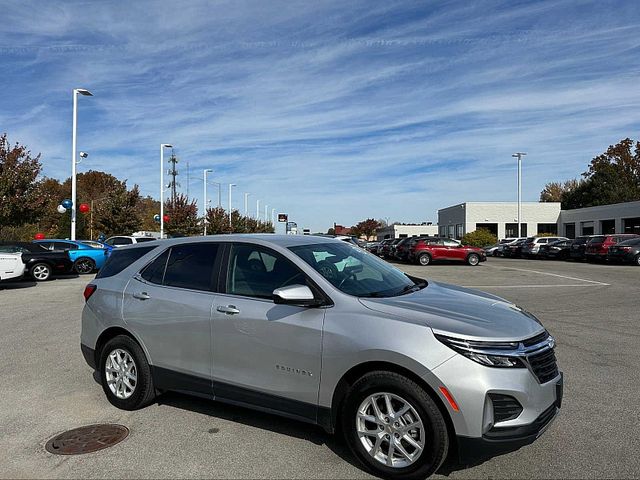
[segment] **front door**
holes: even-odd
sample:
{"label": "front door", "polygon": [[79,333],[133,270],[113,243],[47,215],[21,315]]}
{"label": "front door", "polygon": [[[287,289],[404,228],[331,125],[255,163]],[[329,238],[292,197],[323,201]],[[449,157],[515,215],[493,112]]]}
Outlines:
{"label": "front door", "polygon": [[213,290],[217,280],[216,261],[220,243],[195,243],[176,245],[166,250],[143,269],[130,281],[125,290],[123,302],[123,319],[143,341],[153,368],[154,379],[158,388],[189,391],[208,395],[212,395],[211,380],[212,373],[211,312],[216,296]]}
{"label": "front door", "polygon": [[252,244],[235,243],[230,246],[225,284],[215,299],[213,311],[213,368],[215,398],[238,402],[284,413],[297,418],[315,421],[320,376],[322,331],[324,316],[324,309],[275,304],[272,299],[272,292],[278,287],[307,283],[306,275],[283,255],[268,248]]}

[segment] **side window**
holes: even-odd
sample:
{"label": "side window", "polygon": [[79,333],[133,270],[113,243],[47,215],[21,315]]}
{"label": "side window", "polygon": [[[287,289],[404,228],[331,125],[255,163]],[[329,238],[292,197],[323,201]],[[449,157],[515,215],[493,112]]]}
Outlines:
{"label": "side window", "polygon": [[60,249],[78,250],[78,246],[75,244],[67,242],[58,242],[57,244],[57,248]]}
{"label": "side window", "polygon": [[214,265],[220,244],[214,243],[193,243],[176,245],[171,248],[164,276],[163,284],[169,286],[198,290],[211,291],[212,287],[214,275]]}
{"label": "side window", "polygon": [[145,267],[141,273],[141,277],[145,280],[151,283],[162,285],[164,277],[165,269],[169,255],[170,249],[166,249],[165,251],[149,264]]}
{"label": "side window", "polygon": [[129,238],[123,237],[117,237],[113,239],[113,245],[128,245],[133,244],[133,240]]}
{"label": "side window", "polygon": [[115,239],[113,238],[111,238],[105,241],[106,246],[107,245],[113,246],[115,241]]}
{"label": "side window", "polygon": [[459,243],[452,240],[446,239],[444,239],[443,242],[444,242],[444,246],[449,247],[457,247],[460,245]]}
{"label": "side window", "polygon": [[95,278],[103,278],[112,276],[119,273],[130,265],[155,248],[156,247],[139,247],[141,248],[136,248],[121,250],[114,250],[108,258],[105,264],[99,271]]}
{"label": "side window", "polygon": [[300,269],[279,253],[259,246],[237,244],[232,246],[230,257],[226,286],[226,292],[230,294],[261,298],[271,298],[274,290],[281,287],[297,284],[306,284],[306,277]]}

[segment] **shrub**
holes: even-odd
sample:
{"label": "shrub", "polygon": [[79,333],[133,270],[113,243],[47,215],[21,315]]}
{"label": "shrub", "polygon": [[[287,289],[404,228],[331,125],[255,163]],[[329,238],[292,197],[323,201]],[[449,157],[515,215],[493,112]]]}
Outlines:
{"label": "shrub", "polygon": [[492,233],[488,230],[484,229],[479,229],[474,231],[466,233],[461,240],[464,245],[479,247],[483,247],[497,243],[497,236]]}

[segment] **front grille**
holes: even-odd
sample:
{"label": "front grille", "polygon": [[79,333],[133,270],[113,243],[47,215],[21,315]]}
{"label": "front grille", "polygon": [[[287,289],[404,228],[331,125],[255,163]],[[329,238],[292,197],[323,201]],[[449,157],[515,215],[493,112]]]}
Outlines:
{"label": "front grille", "polygon": [[495,423],[515,419],[522,413],[523,409],[522,405],[513,397],[511,396],[500,394],[490,393],[489,396],[493,404],[494,420]]}
{"label": "front grille", "polygon": [[547,331],[545,331],[535,336],[528,339],[522,341],[522,342],[525,347],[529,347],[530,346],[535,345],[545,340],[549,337],[549,335]]}
{"label": "front grille", "polygon": [[529,363],[533,372],[541,385],[555,378],[559,373],[556,358],[553,349],[548,349],[527,357]]}

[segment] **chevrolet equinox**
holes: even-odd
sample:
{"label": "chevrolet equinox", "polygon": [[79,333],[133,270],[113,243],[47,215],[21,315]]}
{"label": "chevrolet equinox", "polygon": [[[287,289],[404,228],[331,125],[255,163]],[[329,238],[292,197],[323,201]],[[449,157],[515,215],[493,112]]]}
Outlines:
{"label": "chevrolet equinox", "polygon": [[531,443],[548,427],[560,409],[563,384],[554,353],[555,342],[534,315],[494,295],[410,276],[371,254],[342,241],[321,237],[286,235],[227,235],[157,241],[116,249],[84,293],[86,303],[82,317],[81,348],[86,362],[97,371],[107,400],[120,409],[133,410],[149,405],[164,390],[184,392],[317,424],[330,432],[341,431],[355,457],[377,475],[399,479],[424,478],[437,470],[451,451],[463,462],[472,456],[501,453]]}

